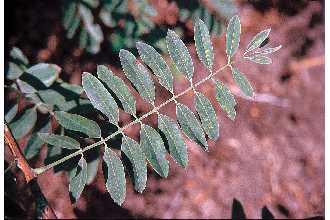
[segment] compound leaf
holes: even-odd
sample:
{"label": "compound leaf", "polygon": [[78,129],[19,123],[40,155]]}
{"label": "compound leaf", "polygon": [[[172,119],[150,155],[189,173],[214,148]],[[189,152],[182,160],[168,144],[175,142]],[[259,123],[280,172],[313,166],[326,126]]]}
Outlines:
{"label": "compound leaf", "polygon": [[120,101],[123,107],[124,111],[132,115],[136,115],[136,103],[134,97],[125,83],[118,77],[114,75],[110,69],[103,65],[98,65],[97,70],[98,78],[101,80],[113,91]]}
{"label": "compound leaf", "polygon": [[105,163],[104,170],[105,177],[106,181],[106,187],[111,197],[114,201],[116,204],[121,205],[124,201],[126,193],[126,182],[124,168],[122,163],[118,156],[113,151],[106,147],[104,153],[103,159]]}
{"label": "compound leaf", "polygon": [[150,163],[155,171],[161,176],[163,177],[167,177],[168,175],[169,170],[169,166],[168,162],[165,157],[166,151],[164,144],[160,135],[156,130],[151,127],[147,125],[143,125],[140,132],[140,144],[142,148],[143,149],[147,159]]}
{"label": "compound leaf", "polygon": [[236,115],[236,113],[234,106],[235,108],[236,102],[233,95],[232,95],[230,91],[221,81],[217,80],[215,81],[216,87],[216,98],[220,105],[222,109],[226,112],[228,117],[232,120],[234,120]]}
{"label": "compound leaf", "polygon": [[30,132],[36,123],[37,119],[37,113],[35,108],[29,108],[31,109],[27,109],[16,121],[12,122],[9,126],[13,135],[15,139],[19,139],[21,138]]}
{"label": "compound leaf", "polygon": [[194,68],[192,59],[187,48],[183,42],[180,38],[174,31],[170,30],[169,29],[167,33],[166,40],[167,48],[171,58],[176,66],[180,72],[185,74],[186,78],[189,80],[191,80],[193,76]]}
{"label": "compound leaf", "polygon": [[177,118],[183,131],[187,136],[189,138],[194,141],[202,145],[205,150],[208,150],[208,146],[207,142],[205,138],[204,132],[199,121],[197,119],[192,111],[186,106],[180,103],[178,103],[176,107],[176,112]]}
{"label": "compound leaf", "polygon": [[148,75],[148,70],[141,64],[137,63],[137,61],[134,55],[128,51],[126,50],[121,49],[119,53],[121,64],[125,74],[135,87],[143,99],[151,103],[153,103],[155,98],[155,89],[154,84],[149,74]]}
{"label": "compound leaf", "polygon": [[69,130],[71,130],[81,132],[87,135],[91,138],[99,138],[101,135],[101,130],[97,123],[82,116],[75,114],[68,113],[61,111],[56,111],[55,113],[55,117],[57,121],[58,121],[60,125]]}
{"label": "compound leaf", "polygon": [[200,19],[198,19],[195,24],[194,29],[194,37],[196,49],[199,58],[202,62],[206,68],[207,68],[211,71],[212,69],[214,57],[213,49],[208,29],[204,22]]}
{"label": "compound leaf", "polygon": [[186,167],[188,163],[187,147],[181,135],[180,130],[178,127],[177,123],[172,119],[165,115],[159,114],[158,119],[158,124],[159,128],[164,134],[168,142],[168,143],[170,154],[176,162],[178,162],[182,167]]}
{"label": "compound leaf", "polygon": [[246,50],[245,53],[249,52],[259,47],[265,40],[268,36],[271,30],[270,28],[265,30],[264,30],[255,35],[249,43],[247,47],[246,46]]}
{"label": "compound leaf", "polygon": [[55,81],[58,77],[61,70],[61,68],[54,64],[40,63],[33,66],[25,71],[38,79],[47,87],[51,86]]}
{"label": "compound leaf", "polygon": [[108,91],[100,81],[95,77],[92,74],[85,72],[82,77],[82,84],[86,94],[90,100],[93,106],[107,116],[110,122],[114,124],[117,124],[119,119],[119,114],[118,107],[114,99]]}
{"label": "compound leaf", "polygon": [[40,139],[46,143],[54,146],[68,149],[73,150],[80,149],[80,143],[72,138],[68,137],[68,136],[52,134],[44,133],[38,133]]}
{"label": "compound leaf", "polygon": [[135,190],[141,193],[142,193],[146,186],[147,178],[147,166],[144,153],[139,144],[134,140],[126,136],[124,136],[122,142],[122,144],[121,149],[131,162],[132,166],[133,166],[134,182],[134,186]]}
{"label": "compound leaf", "polygon": [[198,114],[205,132],[209,137],[215,141],[218,139],[219,135],[219,127],[217,119],[216,113],[210,101],[206,96],[201,93],[197,93],[195,97],[195,108]]}
{"label": "compound leaf", "polygon": [[230,57],[232,57],[236,51],[239,46],[241,29],[240,20],[238,16],[237,15],[233,17],[232,17],[229,22],[227,27],[226,38],[226,54]]}
{"label": "compound leaf", "polygon": [[232,72],[233,78],[236,83],[242,92],[247,96],[252,97],[253,95],[253,89],[250,83],[247,79],[238,69],[233,67],[232,70]]}
{"label": "compound leaf", "polygon": [[159,79],[159,83],[163,86],[169,91],[173,91],[173,77],[169,68],[165,61],[159,53],[151,46],[145,43],[141,42],[137,42],[136,45],[137,48],[140,56],[146,65],[148,65]]}
{"label": "compound leaf", "polygon": [[69,191],[75,203],[79,198],[87,182],[88,175],[87,168],[87,163],[86,161],[82,156],[78,163],[78,167],[77,167],[75,175],[71,180],[69,186]]}

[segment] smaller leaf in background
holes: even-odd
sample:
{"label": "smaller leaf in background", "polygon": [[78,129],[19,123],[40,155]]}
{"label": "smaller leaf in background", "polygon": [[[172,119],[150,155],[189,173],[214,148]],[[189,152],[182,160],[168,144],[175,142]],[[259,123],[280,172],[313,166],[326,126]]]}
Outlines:
{"label": "smaller leaf in background", "polygon": [[241,26],[239,17],[237,15],[233,17],[232,17],[229,22],[227,27],[226,38],[226,54],[230,57],[232,57],[236,51],[238,49],[240,40]]}
{"label": "smaller leaf in background", "polygon": [[105,149],[103,159],[105,163],[104,170],[103,170],[106,182],[106,186],[107,190],[110,194],[111,198],[115,201],[114,202],[120,205],[124,202],[126,194],[126,182],[124,168],[122,163],[118,156],[110,149],[106,146]]}
{"label": "smaller leaf in background", "polygon": [[147,178],[147,165],[145,160],[145,156],[143,151],[139,144],[134,140],[126,136],[124,136],[122,142],[122,144],[121,149],[124,153],[129,159],[133,167],[134,181],[134,186],[135,190],[141,193],[142,193],[146,186]]}
{"label": "smaller leaf in background", "polygon": [[38,133],[40,139],[46,143],[57,147],[64,148],[72,150],[79,150],[80,148],[80,143],[72,138],[68,137],[69,136],[51,134],[45,133]]}
{"label": "smaller leaf in background", "polygon": [[74,1],[65,1],[64,7],[63,20],[63,25],[67,31],[75,16],[77,8],[77,3]]}
{"label": "smaller leaf in background", "polygon": [[31,131],[35,125],[37,120],[37,113],[35,108],[31,108],[26,110],[25,111],[18,119],[13,122],[9,124],[11,131],[12,132],[15,139],[20,139]]}
{"label": "smaller leaf in background", "polygon": [[246,219],[246,217],[243,206],[242,205],[238,200],[234,198],[232,206],[232,219]]}
{"label": "smaller leaf in background", "polygon": [[68,113],[61,111],[56,111],[54,115],[55,115],[56,120],[58,121],[60,125],[69,130],[71,130],[81,132],[87,135],[91,138],[99,138],[101,135],[101,130],[97,123],[82,116],[75,114]]}
{"label": "smaller leaf in background", "polygon": [[265,40],[268,36],[271,30],[270,28],[265,30],[264,30],[260,32],[251,39],[253,40],[251,40],[246,48],[246,50],[244,54],[245,54],[259,47]]}
{"label": "smaller leaf in background", "polygon": [[112,91],[117,96],[121,103],[123,107],[124,111],[132,115],[136,115],[136,102],[134,97],[127,86],[123,81],[123,80],[113,74],[111,70],[107,67],[103,65],[98,65],[97,68],[97,72],[98,78],[104,82]]}
{"label": "smaller leaf in background", "polygon": [[215,141],[218,139],[219,135],[219,127],[217,118],[216,113],[210,101],[206,96],[201,93],[197,93],[195,97],[195,108],[200,118],[203,127],[205,132],[208,136],[209,137]]}
{"label": "smaller leaf in background", "polygon": [[82,77],[82,81],[83,89],[84,89],[87,96],[90,100],[93,106],[107,116],[110,122],[111,123],[116,125],[118,124],[119,116],[119,112],[117,104],[112,96],[100,81],[90,73],[84,72]]}
{"label": "smaller leaf in background", "polygon": [[166,153],[166,149],[159,133],[153,128],[147,125],[143,125],[140,131],[140,144],[145,154],[147,159],[150,163],[155,171],[161,176],[163,177],[167,177],[168,175],[169,170],[169,166],[168,162],[165,157]]}
{"label": "smaller leaf in background", "polygon": [[38,130],[33,132],[28,141],[26,146],[24,148],[24,152],[23,150],[24,155],[28,160],[31,159],[39,154],[41,148],[44,144],[44,142],[39,138],[38,133],[46,133],[51,131],[51,121],[48,117],[47,121],[43,127],[42,127]]}
{"label": "smaller leaf in background", "polygon": [[165,61],[159,53],[151,46],[145,43],[141,42],[137,42],[136,45],[137,48],[140,56],[146,65],[148,65],[159,79],[159,83],[163,86],[168,90],[172,92],[173,90],[173,77],[169,68]]}
{"label": "smaller leaf in background", "polygon": [[279,45],[279,46],[272,48],[266,48],[259,50],[258,50],[253,53],[257,54],[260,54],[265,55],[273,53],[277,51],[282,48],[282,45]]}
{"label": "smaller leaf in background", "polygon": [[211,5],[219,15],[223,16],[227,19],[229,19],[233,16],[238,12],[238,9],[234,1],[222,0],[210,0],[209,2]]}
{"label": "smaller leaf in background", "polygon": [[261,213],[262,219],[274,219],[274,217],[272,213],[270,212],[266,206],[265,205],[262,209]]}
{"label": "smaller leaf in background", "polygon": [[186,106],[180,103],[178,103],[176,107],[176,115],[182,129],[189,139],[199,142],[203,146],[204,150],[208,151],[208,144],[205,138],[205,135],[200,123],[191,110]]}
{"label": "smaller leaf in background", "polygon": [[255,63],[262,64],[271,64],[272,62],[271,58],[261,55],[257,54],[259,55],[254,55],[246,57],[244,57],[244,58],[249,60]]}
{"label": "smaller leaf in background", "polygon": [[89,6],[89,7],[94,8],[98,7],[99,3],[99,0],[81,0],[81,1]]}
{"label": "smaller leaf in background", "polygon": [[172,119],[165,115],[159,114],[158,119],[158,124],[159,128],[164,134],[167,140],[170,153],[170,154],[176,162],[180,164],[182,167],[186,167],[188,163],[187,147],[184,141],[179,128],[178,127],[177,123]]}
{"label": "smaller leaf in background", "polygon": [[18,78],[24,73],[24,69],[17,64],[13,62],[9,62],[8,67],[6,74],[6,78],[10,80],[14,80]]}
{"label": "smaller leaf in background", "polygon": [[5,119],[6,123],[10,123],[14,118],[16,115],[18,111],[18,104],[13,105],[10,109],[9,109],[5,115]]}
{"label": "smaller leaf in background", "polygon": [[215,81],[216,87],[216,98],[220,105],[222,109],[226,112],[228,117],[232,120],[234,120],[236,115],[236,113],[234,106],[235,108],[236,102],[233,95],[232,95],[230,91],[221,81],[217,80]]}
{"label": "smaller leaf in background", "polygon": [[135,87],[143,99],[148,102],[153,103],[155,98],[155,89],[154,84],[148,72],[148,71],[142,64],[138,63],[134,55],[128,51],[126,50],[121,49],[119,53],[120,60],[125,74]]}
{"label": "smaller leaf in background", "polygon": [[246,96],[253,97],[253,89],[250,83],[247,79],[237,68],[233,67],[232,70],[232,72],[233,78],[236,83],[240,89]]}
{"label": "smaller leaf in background", "polygon": [[77,202],[87,182],[88,175],[87,168],[87,163],[86,161],[82,156],[80,160],[79,159],[78,167],[76,170],[75,176],[71,179],[69,186],[69,190],[71,197],[72,195],[73,202]]}
{"label": "smaller leaf in background", "polygon": [[27,82],[23,81],[24,80],[17,79],[16,81],[21,92],[27,94],[36,93],[37,91],[34,87]]}
{"label": "smaller leaf in background", "polygon": [[51,86],[55,81],[58,77],[60,72],[61,72],[61,68],[54,64],[41,63],[34,65],[25,71],[35,77],[39,80],[47,87]]}
{"label": "smaller leaf in background", "polygon": [[204,22],[202,20],[198,19],[195,24],[194,29],[194,37],[196,50],[199,58],[201,60],[205,67],[212,71],[213,62],[214,58],[213,49],[208,29]]}
{"label": "smaller leaf in background", "polygon": [[69,91],[78,95],[79,95],[83,92],[83,88],[79,85],[71,84],[64,82],[60,84],[60,87],[65,88],[63,89],[69,90]]}
{"label": "smaller leaf in background", "polygon": [[75,16],[67,31],[66,37],[69,39],[72,39],[76,33],[77,30],[80,24],[80,18],[79,16]]}
{"label": "smaller leaf in background", "polygon": [[97,174],[99,162],[99,158],[97,158],[91,161],[87,162],[88,175],[87,182],[86,184],[88,185],[92,183],[95,178]]}
{"label": "smaller leaf in background", "polygon": [[66,101],[66,97],[58,92],[52,89],[47,89],[45,90],[40,90],[38,93],[40,97],[43,100],[36,104],[40,105],[39,104],[39,103],[43,103],[48,105],[52,107],[55,106],[60,110],[65,111],[67,111],[75,107],[76,107],[77,104],[76,104],[75,100]]}
{"label": "smaller leaf in background", "polygon": [[29,62],[27,58],[19,48],[15,47],[13,47],[10,52],[10,57],[15,61],[21,62],[20,63],[25,65],[29,64]]}
{"label": "smaller leaf in background", "polygon": [[86,47],[88,43],[88,38],[89,40],[88,34],[85,28],[82,28],[80,33],[79,36],[79,48],[83,48],[82,49],[86,48]]}
{"label": "smaller leaf in background", "polygon": [[183,42],[180,38],[174,31],[170,30],[168,30],[166,38],[167,48],[171,58],[176,66],[180,72],[185,74],[186,77],[189,81],[192,80],[194,69],[193,62],[191,57],[187,48]]}

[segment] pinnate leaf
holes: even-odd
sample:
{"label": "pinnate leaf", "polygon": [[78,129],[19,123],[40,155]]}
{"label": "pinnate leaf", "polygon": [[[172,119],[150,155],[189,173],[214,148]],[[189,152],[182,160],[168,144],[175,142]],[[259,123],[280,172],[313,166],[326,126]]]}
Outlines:
{"label": "pinnate leaf", "polygon": [[196,50],[199,58],[202,62],[206,68],[207,68],[211,71],[212,69],[214,57],[213,49],[208,29],[204,22],[200,19],[198,19],[195,24],[194,29],[194,37]]}
{"label": "pinnate leaf", "polygon": [[106,183],[106,187],[111,197],[114,201],[116,204],[121,205],[124,201],[126,194],[126,182],[124,168],[122,163],[118,156],[110,149],[106,147],[104,153],[103,159],[105,163],[104,169],[103,171],[105,175]]}
{"label": "pinnate leaf", "polygon": [[56,111],[55,113],[55,117],[57,121],[58,121],[60,125],[69,130],[77,131],[83,133],[87,135],[91,138],[99,138],[101,135],[101,130],[97,123],[82,116],[75,114],[68,113],[61,111]]}
{"label": "pinnate leaf", "polygon": [[264,30],[260,32],[256,35],[253,38],[249,43],[247,47],[246,48],[245,54],[246,53],[253,50],[257,48],[265,41],[269,34],[271,30],[270,28],[265,30]]}
{"label": "pinnate leaf", "polygon": [[235,108],[236,102],[233,95],[232,95],[230,91],[221,81],[217,80],[216,82],[215,80],[216,88],[216,98],[220,105],[222,109],[226,112],[228,117],[232,120],[234,120],[236,116],[236,112]]}
{"label": "pinnate leaf", "polygon": [[115,76],[109,68],[103,65],[98,65],[97,70],[98,78],[104,82],[115,94],[117,96],[121,103],[123,107],[124,111],[132,115],[136,115],[136,103],[134,97],[125,83],[119,77]]}
{"label": "pinnate leaf", "polygon": [[237,68],[233,67],[232,70],[232,72],[233,78],[236,83],[242,92],[247,96],[252,97],[253,95],[253,89],[250,83],[247,79]]}
{"label": "pinnate leaf", "polygon": [[135,190],[141,193],[142,193],[146,186],[147,178],[147,166],[144,153],[139,144],[134,140],[126,136],[124,136],[122,142],[122,144],[121,149],[124,153],[129,159],[133,167],[134,180],[134,184]]}
{"label": "pinnate leaf", "polygon": [[195,108],[198,114],[205,132],[208,136],[209,137],[215,141],[218,139],[219,135],[219,127],[217,119],[216,113],[210,101],[206,96],[201,93],[197,93],[195,97]]}
{"label": "pinnate leaf", "polygon": [[146,68],[141,64],[137,63],[137,61],[134,55],[128,51],[126,50],[121,49],[119,55],[122,67],[126,76],[132,83],[136,88],[139,93],[144,100],[153,103],[155,98],[155,89],[154,84]]}
{"label": "pinnate leaf", "polygon": [[46,143],[54,146],[68,149],[73,150],[80,149],[80,143],[72,138],[68,137],[68,136],[52,134],[44,133],[38,133],[40,139]]}
{"label": "pinnate leaf", "polygon": [[108,91],[100,81],[95,77],[92,74],[85,72],[82,77],[82,84],[86,94],[90,100],[93,106],[107,116],[110,122],[114,124],[117,124],[119,119],[119,114],[118,107],[114,99]]}
{"label": "pinnate leaf", "polygon": [[239,46],[241,29],[240,20],[238,16],[237,15],[233,17],[232,17],[229,22],[227,27],[226,38],[226,54],[230,57],[232,57],[236,51]]}
{"label": "pinnate leaf", "polygon": [[205,150],[208,150],[208,146],[207,142],[205,138],[205,135],[200,123],[197,119],[192,111],[186,106],[180,103],[178,103],[176,107],[176,115],[181,127],[183,131],[187,136],[189,138],[197,143],[202,145]]}
{"label": "pinnate leaf", "polygon": [[184,141],[177,124],[174,120],[165,115],[159,114],[158,119],[158,125],[159,129],[163,132],[167,140],[169,148],[170,154],[176,162],[178,162],[182,167],[186,167],[188,163],[187,147]]}
{"label": "pinnate leaf", "polygon": [[87,168],[87,163],[86,161],[82,156],[78,163],[78,168],[77,166],[76,172],[74,176],[71,180],[69,186],[69,191],[75,203],[79,198],[87,182],[88,175]]}
{"label": "pinnate leaf", "polygon": [[16,120],[10,124],[9,125],[10,128],[13,135],[15,139],[19,139],[21,138],[30,132],[35,125],[37,120],[37,113],[34,107],[29,109],[25,110],[25,112]]}
{"label": "pinnate leaf", "polygon": [[180,38],[174,31],[170,30],[168,30],[166,38],[167,48],[171,58],[179,71],[185,74],[186,78],[189,80],[191,80],[193,76],[194,68],[192,59],[187,48],[183,42]]}
{"label": "pinnate leaf", "polygon": [[159,53],[151,46],[145,43],[141,42],[137,42],[136,45],[137,48],[140,56],[146,65],[148,65],[159,79],[159,83],[163,86],[169,91],[173,91],[173,77],[169,68],[165,61]]}
{"label": "pinnate leaf", "polygon": [[140,132],[140,144],[145,154],[147,159],[150,163],[155,171],[161,176],[164,177],[168,177],[169,167],[168,161],[165,159],[166,151],[164,144],[160,135],[156,130],[151,127],[147,125],[143,125]]}

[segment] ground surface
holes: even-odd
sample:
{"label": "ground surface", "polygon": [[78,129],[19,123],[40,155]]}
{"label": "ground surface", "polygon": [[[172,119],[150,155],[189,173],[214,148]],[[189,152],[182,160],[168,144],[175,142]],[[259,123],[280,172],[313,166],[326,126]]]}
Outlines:
{"label": "ground surface", "polygon": [[[240,200],[248,217],[259,218],[261,208],[266,205],[277,218],[300,218],[324,214],[324,29],[322,4],[317,1],[293,1],[292,5],[278,1],[274,4],[253,5],[241,0],[238,6],[242,24],[242,33],[241,45],[246,45],[253,35],[261,30],[271,27],[270,44],[274,46],[282,43],[283,49],[273,55],[273,65],[262,66],[242,61],[236,65],[251,80],[257,94],[254,102],[238,96],[237,118],[233,123],[218,109],[221,137],[216,143],[210,141],[209,153],[202,152],[199,147],[187,140],[189,152],[189,166],[185,169],[180,168],[171,160],[170,173],[168,179],[160,179],[154,173],[150,172],[146,190],[142,195],[135,193],[130,182],[126,185],[128,189],[126,200],[122,208],[115,205],[106,191],[100,168],[98,177],[85,191],[76,206],[72,207],[69,200],[67,180],[64,174],[49,172],[39,178],[40,185],[58,217],[67,218],[79,217],[84,218],[152,217],[161,218],[230,218],[233,198]],[[82,71],[95,71],[96,64],[105,63],[111,65],[113,57],[105,48],[99,55],[86,55],[65,39],[63,30],[59,22],[60,10],[57,2],[31,1],[16,1],[6,9],[6,37],[8,48],[14,45],[20,47],[33,62],[46,62],[55,63],[64,68],[62,78],[79,84]],[[216,68],[224,64],[224,36],[213,41],[216,53]],[[229,84],[234,93],[239,95],[228,70],[217,76]],[[196,80],[207,74],[205,69],[198,63],[194,49],[190,47],[192,53],[195,58]],[[214,88],[210,84],[199,89],[212,97]],[[188,85],[178,80],[176,90],[181,91]],[[193,99],[188,95],[180,101],[192,105]],[[170,106],[163,111],[170,115],[175,114]],[[138,106],[141,112],[147,108],[141,101]],[[155,118],[151,117],[148,123],[155,124]],[[130,135],[136,135],[136,131],[130,130]],[[123,74],[114,67],[118,75]],[[159,100],[167,97],[165,93]],[[217,105],[213,97],[211,102]],[[243,46],[239,53],[243,52]]]}

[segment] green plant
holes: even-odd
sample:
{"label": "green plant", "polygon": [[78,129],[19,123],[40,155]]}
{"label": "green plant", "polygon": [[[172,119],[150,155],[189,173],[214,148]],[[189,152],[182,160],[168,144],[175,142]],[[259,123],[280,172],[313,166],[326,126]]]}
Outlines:
{"label": "green plant", "polygon": [[[27,68],[28,61],[18,49],[14,48],[11,53],[12,60],[9,64],[7,79],[14,81],[8,88],[25,94],[34,106],[24,112],[23,115],[13,120],[18,109],[14,107],[8,111],[5,117],[14,135],[18,139],[29,133],[35,124],[37,116],[37,110],[48,117],[45,124],[39,129],[35,129],[29,141],[33,143],[24,154],[35,156],[44,142],[52,146],[48,152],[48,158],[55,157],[54,161],[45,166],[32,169],[35,176],[39,175],[50,169],[64,164],[69,169],[69,189],[74,201],[78,200],[86,184],[90,183],[95,176],[99,161],[97,155],[93,160],[89,161],[88,153],[100,145],[105,146],[103,156],[103,169],[106,182],[106,187],[114,201],[120,205],[124,202],[126,190],[126,183],[124,167],[122,161],[127,161],[131,164],[133,171],[133,183],[136,191],[142,192],[146,186],[147,176],[147,160],[154,170],[162,177],[168,177],[169,163],[165,157],[166,150],[163,138],[169,147],[169,152],[175,161],[183,167],[188,166],[188,158],[186,146],[180,130],[190,139],[194,141],[207,151],[208,145],[205,135],[214,140],[219,139],[219,128],[215,111],[208,97],[197,91],[198,87],[209,80],[214,83],[216,90],[216,98],[222,109],[230,119],[234,120],[236,115],[236,100],[224,83],[213,77],[227,68],[231,70],[233,78],[244,95],[253,97],[253,89],[246,77],[235,67],[233,58],[239,46],[241,30],[239,16],[235,16],[229,20],[226,35],[226,44],[227,64],[213,72],[214,53],[208,29],[204,22],[198,18],[195,22],[194,29],[195,45],[198,57],[210,74],[197,82],[193,82],[194,67],[192,59],[187,48],[178,35],[172,29],[167,32],[166,43],[169,54],[176,69],[183,74],[190,84],[188,88],[176,95],[173,89],[173,78],[171,70],[160,54],[151,46],[142,42],[136,42],[137,50],[143,62],[151,69],[158,79],[159,83],[171,93],[172,97],[156,106],[155,101],[155,86],[148,69],[142,63],[138,62],[133,54],[126,50],[120,50],[119,55],[123,70],[126,76],[143,100],[151,105],[153,109],[141,116],[136,115],[135,99],[127,85],[108,68],[102,64],[97,67],[97,78],[90,73],[82,73],[82,86],[88,98],[81,98],[82,90],[80,86],[67,84],[57,79],[59,67],[49,64],[40,64]],[[243,58],[259,64],[271,64],[271,59],[267,55],[278,50],[281,46],[273,48],[264,48],[259,46],[266,40],[270,32],[269,28],[256,35],[247,46]],[[179,103],[177,99],[191,91],[195,94],[195,107],[198,117],[185,105]],[[180,126],[171,118],[160,113],[159,110],[172,102],[176,104],[176,116]],[[125,134],[125,130],[136,124],[140,124],[140,143]],[[120,112],[118,106],[133,117],[132,121],[124,126],[118,124]],[[159,131],[141,121],[153,114],[157,114]],[[49,123],[53,116],[60,125],[58,130],[51,134]],[[92,113],[94,120],[81,116],[81,110]],[[95,120],[107,124],[101,128]],[[65,150],[66,156],[59,156],[61,149]],[[42,90],[36,90],[33,86],[42,86]],[[100,115],[99,119],[95,116],[95,108]],[[117,152],[122,152],[120,159]],[[31,148],[33,153],[27,154]],[[65,90],[66,94],[59,94]],[[86,146],[82,147],[83,142]]]}

